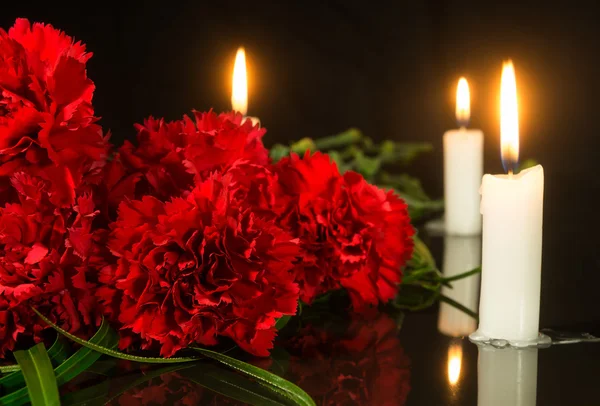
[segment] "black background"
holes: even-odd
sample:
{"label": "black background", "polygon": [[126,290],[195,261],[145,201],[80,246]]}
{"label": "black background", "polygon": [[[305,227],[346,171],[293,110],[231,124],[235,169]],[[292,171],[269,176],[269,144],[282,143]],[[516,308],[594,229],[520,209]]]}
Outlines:
{"label": "black background", "polygon": [[134,136],[133,124],[152,114],[174,120],[192,109],[230,110],[230,82],[234,55],[239,44],[246,47],[250,73],[249,113],[259,117],[267,128],[266,143],[327,135],[354,125],[373,138],[433,142],[436,151],[417,162],[415,170],[433,196],[442,196],[441,135],[454,126],[454,95],[457,78],[463,74],[470,80],[472,96],[472,125],[485,132],[486,173],[503,171],[499,157],[499,86],[502,61],[511,57],[515,63],[520,103],[521,156],[534,158],[544,165],[546,177],[542,326],[552,326],[583,322],[600,324],[600,276],[598,196],[600,185],[597,160],[600,137],[597,100],[600,88],[598,14],[592,4],[537,2],[428,1],[370,2],[346,1],[242,2],[196,1],[185,2],[135,3],[39,3],[2,4],[0,26],[9,28],[17,16],[50,23],[87,44],[95,55],[89,63],[89,76],[96,82],[95,105],[102,124],[113,131],[116,140]]}

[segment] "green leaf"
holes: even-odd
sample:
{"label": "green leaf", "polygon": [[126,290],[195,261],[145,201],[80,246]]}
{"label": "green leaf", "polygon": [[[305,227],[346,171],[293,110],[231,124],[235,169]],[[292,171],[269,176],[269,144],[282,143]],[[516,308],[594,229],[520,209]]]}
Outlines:
{"label": "green leaf", "polygon": [[275,144],[270,150],[270,156],[274,163],[289,155],[290,151],[290,148],[281,144]]}
{"label": "green leaf", "polygon": [[[11,391],[20,388],[25,385],[25,381],[23,375],[20,371],[20,367],[19,364],[8,366],[5,368],[11,367],[10,370],[16,371],[0,378],[0,386],[7,391]],[[48,351],[49,358],[54,366],[61,364],[68,356],[69,348],[65,340],[58,334],[55,341]]]}
{"label": "green leaf", "polygon": [[379,148],[379,153],[380,157],[384,163],[399,163],[405,165],[409,164],[420,155],[423,153],[432,151],[433,147],[430,143],[400,143],[387,140],[382,143]]}
{"label": "green leaf", "polygon": [[538,162],[534,159],[529,158],[522,161],[519,165],[519,171],[521,171],[532,167],[538,165]]}
{"label": "green leaf", "polygon": [[[98,360],[102,354],[86,347],[82,347],[66,361],[58,366],[55,370],[56,378],[59,386],[69,381],[77,376],[88,368]],[[116,347],[118,343],[118,335],[114,330],[110,328],[109,324],[103,319],[102,323],[99,329],[89,341],[91,343],[107,347],[111,349]]]}
{"label": "green leaf", "polygon": [[478,314],[474,312],[470,309],[456,301],[444,295],[440,295],[439,299],[440,299],[441,302],[445,302],[463,312],[478,321]]}
{"label": "green leaf", "polygon": [[317,148],[315,145],[314,141],[310,138],[306,137],[292,144],[290,147],[291,152],[297,153],[301,156],[303,156],[306,151],[310,151],[313,152],[317,150]]}
{"label": "green leaf", "polygon": [[258,381],[274,387],[279,393],[284,394],[298,405],[309,406],[315,406],[314,400],[300,388],[292,383],[274,374],[257,367],[219,353],[206,349],[193,347],[193,349],[205,356],[220,362],[245,375],[252,377]]}
{"label": "green leaf", "polygon": [[[85,347],[83,347],[65,361],[56,367],[53,372],[53,376],[56,376],[57,385],[60,386],[74,378],[84,371],[96,361],[102,355]],[[115,347],[118,343],[118,336],[110,327],[103,319],[103,321],[98,331],[90,340],[91,343]],[[20,405],[29,402],[28,392],[28,388],[22,388],[0,398],[0,405]]]}
{"label": "green leaf", "polygon": [[152,363],[169,363],[192,362],[197,361],[199,358],[181,357],[164,358],[158,357],[147,357],[130,355],[87,341],[76,336],[70,333],[53,323],[36,309],[32,307],[32,310],[45,322],[61,334],[81,345],[97,352],[114,357],[135,362]]}
{"label": "green leaf", "polygon": [[443,277],[442,280],[443,283],[446,283],[466,278],[471,276],[477,274],[481,273],[481,267],[478,267],[466,272],[465,272],[449,277]]}
{"label": "green leaf", "polygon": [[291,316],[287,315],[281,317],[276,321],[275,328],[278,332],[279,331],[285,327],[287,325],[291,318]]}
{"label": "green leaf", "polygon": [[344,147],[351,144],[359,142],[363,137],[363,135],[361,131],[355,128],[351,128],[343,132],[335,135],[334,135],[317,139],[314,142],[317,149],[322,150],[334,149]]}
{"label": "green leaf", "polygon": [[435,261],[429,249],[423,241],[416,235],[413,237],[414,245],[413,256],[410,261],[410,265],[414,268],[428,267],[433,268],[437,268]]}
{"label": "green leaf", "polygon": [[14,356],[20,366],[26,382],[30,401],[33,406],[60,405],[60,400],[58,391],[58,387],[52,364],[43,343],[40,343],[26,351],[15,351]]}

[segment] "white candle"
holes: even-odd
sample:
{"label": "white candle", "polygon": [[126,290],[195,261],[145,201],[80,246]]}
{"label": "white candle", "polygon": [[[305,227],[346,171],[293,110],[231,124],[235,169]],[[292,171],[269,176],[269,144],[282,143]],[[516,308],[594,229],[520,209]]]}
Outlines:
{"label": "white candle", "polygon": [[540,298],[544,173],[540,165],[513,175],[512,170],[518,160],[518,115],[515,73],[511,62],[504,65],[501,90],[501,128],[502,158],[509,175],[484,175],[481,188],[481,211],[483,218],[482,279],[478,331],[470,336],[474,341],[485,341],[491,339],[503,339],[515,346],[523,346],[535,343],[538,338]]}
{"label": "white candle", "polygon": [[235,60],[232,78],[232,90],[231,101],[233,110],[241,113],[246,118],[242,121],[251,120],[253,126],[260,125],[260,120],[256,117],[247,116],[248,106],[248,88],[247,75],[245,51],[243,47],[239,47],[237,52]]}
{"label": "white candle", "polygon": [[479,195],[478,191],[483,171],[483,134],[481,130],[465,129],[470,117],[470,93],[466,79],[460,78],[457,88],[456,115],[461,129],[448,131],[443,135],[444,158],[445,229],[447,234],[466,235],[477,235],[481,233],[481,216],[479,210]]}
{"label": "white candle", "polygon": [[479,347],[478,372],[478,406],[536,406],[538,348],[517,349],[513,348],[505,348],[499,349],[487,345]]}
{"label": "white candle", "polygon": [[[481,265],[481,239],[477,237],[446,236],[442,271],[443,277],[451,277],[471,270]],[[475,331],[477,327],[476,320],[468,314],[446,302],[441,302],[438,323],[438,330],[443,334],[453,337],[459,337],[468,335]],[[441,294],[455,301],[476,313],[479,294],[479,287],[480,275],[474,275],[466,278],[451,282],[452,287],[442,287]]]}

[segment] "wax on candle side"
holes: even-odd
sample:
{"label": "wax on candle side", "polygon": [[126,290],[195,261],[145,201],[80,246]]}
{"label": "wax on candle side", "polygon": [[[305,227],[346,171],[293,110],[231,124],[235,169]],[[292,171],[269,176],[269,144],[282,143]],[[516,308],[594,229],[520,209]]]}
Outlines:
{"label": "wax on candle side", "polygon": [[476,339],[483,337],[508,340],[512,345],[524,345],[537,339],[539,328],[543,211],[544,172],[542,166],[538,165],[510,177],[506,175],[484,175],[481,189],[481,212],[483,216],[482,277],[478,331],[471,338]]}
{"label": "wax on candle side", "polygon": [[483,175],[483,133],[479,130],[461,129],[448,131],[444,135],[443,139],[444,153],[444,187],[445,209],[445,229],[447,234],[454,235],[479,235],[481,231],[481,217],[479,209],[480,200],[479,191],[480,182]]}

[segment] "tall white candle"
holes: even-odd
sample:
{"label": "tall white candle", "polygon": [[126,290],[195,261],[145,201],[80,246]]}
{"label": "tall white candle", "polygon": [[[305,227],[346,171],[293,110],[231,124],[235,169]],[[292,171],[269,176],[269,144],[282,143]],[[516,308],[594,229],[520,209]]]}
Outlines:
{"label": "tall white candle", "polygon": [[507,348],[498,349],[488,345],[479,347],[478,372],[478,406],[536,406],[536,401],[538,352],[538,348],[527,348],[523,349]]}
{"label": "tall white candle", "polygon": [[[481,239],[477,237],[446,236],[442,271],[443,277],[451,277],[471,270],[481,265]],[[443,334],[453,337],[459,337],[471,334],[477,327],[475,319],[459,309],[445,302],[441,302],[438,321],[438,330]],[[477,304],[479,296],[479,289],[480,275],[474,275],[469,277],[452,282],[452,287],[442,287],[441,294],[477,313]]]}
{"label": "tall white candle", "polygon": [[470,93],[466,79],[460,78],[457,88],[456,116],[461,128],[457,130],[451,130],[446,132],[443,137],[444,161],[445,228],[447,234],[466,235],[476,235],[481,233],[481,216],[479,210],[479,196],[478,191],[483,170],[483,134],[481,130],[465,129],[470,117]]}
{"label": "tall white candle", "polygon": [[501,90],[501,128],[502,158],[509,175],[484,175],[481,188],[481,211],[483,218],[482,279],[478,331],[470,336],[474,340],[503,339],[516,346],[530,345],[538,339],[540,300],[544,175],[543,168],[539,165],[513,176],[512,171],[518,160],[518,114],[515,73],[511,62],[504,65]]}
{"label": "tall white candle", "polygon": [[233,110],[241,113],[246,118],[242,121],[251,120],[253,126],[260,125],[260,120],[256,117],[247,116],[248,106],[248,78],[246,64],[245,49],[241,47],[237,49],[232,78],[232,90],[231,101]]}

